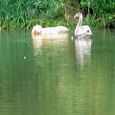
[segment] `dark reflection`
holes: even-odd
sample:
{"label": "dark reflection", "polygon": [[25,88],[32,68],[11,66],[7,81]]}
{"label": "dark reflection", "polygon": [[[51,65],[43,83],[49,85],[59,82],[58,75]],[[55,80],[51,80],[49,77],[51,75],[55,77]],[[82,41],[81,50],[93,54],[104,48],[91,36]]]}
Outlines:
{"label": "dark reflection", "polygon": [[76,55],[77,63],[81,70],[84,69],[84,66],[89,64],[87,63],[90,63],[91,59],[91,51],[92,39],[88,38],[84,39],[86,38],[82,39],[83,38],[79,39],[75,39],[75,47]]}

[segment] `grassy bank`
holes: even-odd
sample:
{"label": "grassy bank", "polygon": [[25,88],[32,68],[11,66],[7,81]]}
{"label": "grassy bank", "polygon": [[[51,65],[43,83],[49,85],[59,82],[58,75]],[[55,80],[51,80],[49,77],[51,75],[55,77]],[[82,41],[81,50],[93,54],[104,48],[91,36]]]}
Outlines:
{"label": "grassy bank", "polygon": [[50,19],[49,20],[41,19],[25,20],[21,20],[23,21],[14,19],[10,21],[9,20],[5,21],[2,22],[1,26],[1,30],[28,30],[32,29],[33,26],[37,24],[42,25],[42,27],[43,27],[58,26],[56,25],[61,26],[62,25],[67,27],[70,28],[74,28],[76,24],[75,21],[69,21],[62,19],[58,20]]}
{"label": "grassy bank", "polygon": [[93,28],[115,28],[115,12],[114,14],[115,8],[115,4],[113,0],[98,0],[95,2],[92,0],[47,0],[4,0],[6,1],[2,0],[0,2],[1,9],[0,12],[1,17],[0,20],[0,28],[3,30],[8,30],[21,29],[28,30],[32,28],[34,26],[32,25],[39,24],[43,26],[43,27],[52,26],[61,25],[65,26],[69,28],[74,28],[76,24],[76,22],[73,18],[74,14],[79,11],[83,11],[82,12],[84,15],[84,24],[88,24],[89,25]]}
{"label": "grassy bank", "polygon": [[[44,27],[52,26],[61,25],[68,27],[70,29],[76,28],[75,27],[77,23],[76,20],[72,19],[74,20],[57,19],[59,20],[54,19],[56,20],[52,19],[39,19],[41,18],[29,20],[17,19],[13,18],[15,19],[2,20],[0,26],[1,24],[1,30],[30,30],[34,25],[39,24],[43,26]],[[110,21],[109,20],[107,21],[103,18],[99,18],[95,19],[95,16],[86,16],[84,19],[84,24],[90,25],[91,28],[96,28],[94,29],[102,28],[100,29],[107,28],[111,28],[111,24],[112,26],[112,28],[114,28],[113,25],[115,25],[115,19],[114,19]]]}

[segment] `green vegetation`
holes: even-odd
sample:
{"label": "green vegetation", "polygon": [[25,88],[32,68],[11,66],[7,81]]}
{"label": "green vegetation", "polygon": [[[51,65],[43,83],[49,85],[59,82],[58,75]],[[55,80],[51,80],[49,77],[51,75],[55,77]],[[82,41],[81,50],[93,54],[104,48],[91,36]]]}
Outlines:
{"label": "green vegetation", "polygon": [[93,27],[99,28],[99,27],[103,28],[107,27],[112,28],[110,27],[115,27],[115,13],[114,15],[115,8],[115,4],[114,0],[95,0],[97,1],[91,0],[0,0],[0,6],[1,8],[0,13],[1,17],[0,20],[0,27],[5,30],[12,29],[25,29],[27,30],[37,23],[42,25],[43,26],[63,25],[68,26],[66,27],[72,28],[75,24],[76,23],[73,17],[76,12],[82,10],[83,13],[85,17],[84,22],[85,23],[86,23]]}

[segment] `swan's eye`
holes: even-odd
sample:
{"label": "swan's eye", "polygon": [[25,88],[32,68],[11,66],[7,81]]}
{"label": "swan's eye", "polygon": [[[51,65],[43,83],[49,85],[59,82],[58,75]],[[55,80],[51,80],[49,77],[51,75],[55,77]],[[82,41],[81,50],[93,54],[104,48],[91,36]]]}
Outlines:
{"label": "swan's eye", "polygon": [[91,31],[87,30],[88,33]]}

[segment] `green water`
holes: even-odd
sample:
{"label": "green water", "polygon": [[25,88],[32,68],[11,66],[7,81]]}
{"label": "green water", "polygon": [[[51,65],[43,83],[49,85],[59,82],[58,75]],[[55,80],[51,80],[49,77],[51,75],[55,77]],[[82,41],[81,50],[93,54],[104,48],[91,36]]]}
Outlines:
{"label": "green water", "polygon": [[22,31],[18,32],[1,32],[0,35],[0,115],[115,115],[115,31],[94,31],[92,39],[80,41],[78,40],[72,41],[70,37],[66,38],[68,39],[35,41],[33,42],[31,37],[30,32],[25,32]]}

